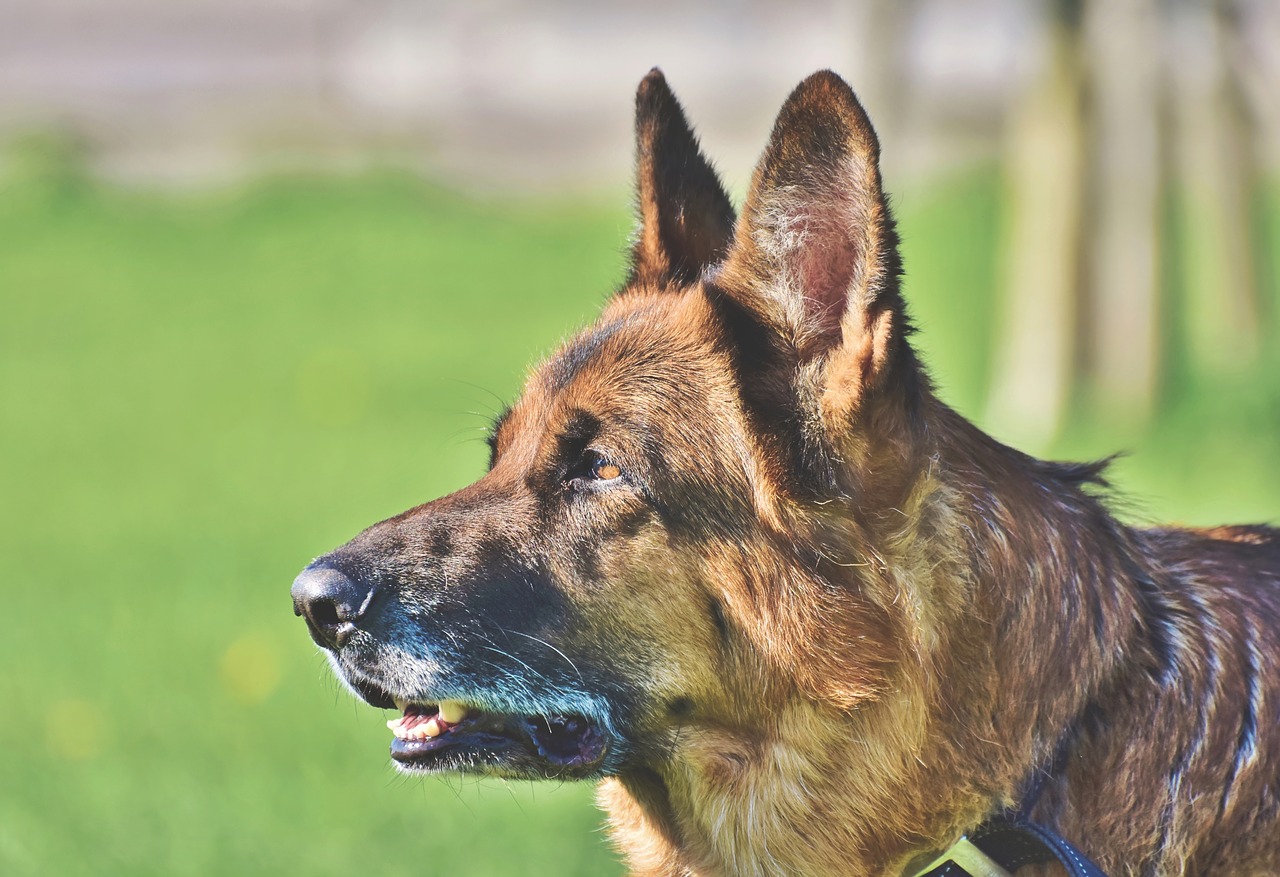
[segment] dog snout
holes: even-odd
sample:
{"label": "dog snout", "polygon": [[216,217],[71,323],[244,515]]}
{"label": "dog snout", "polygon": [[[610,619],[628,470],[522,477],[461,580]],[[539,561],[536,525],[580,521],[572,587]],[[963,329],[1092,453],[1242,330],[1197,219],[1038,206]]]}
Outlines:
{"label": "dog snout", "polygon": [[335,650],[342,647],[357,629],[357,623],[367,610],[374,596],[374,587],[363,584],[335,567],[313,564],[296,577],[291,589],[295,614],[305,618],[311,635],[315,642],[326,649]]}

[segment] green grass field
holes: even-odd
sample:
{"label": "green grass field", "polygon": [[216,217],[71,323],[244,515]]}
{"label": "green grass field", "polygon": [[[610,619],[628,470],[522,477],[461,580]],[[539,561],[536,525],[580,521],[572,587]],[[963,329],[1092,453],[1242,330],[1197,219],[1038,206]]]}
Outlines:
{"label": "green grass field", "polygon": [[[291,610],[287,588],[300,567],[374,521],[469,482],[484,468],[483,426],[516,393],[528,366],[590,317],[621,276],[630,220],[621,193],[614,206],[476,204],[392,173],[351,180],[279,180],[216,195],[159,196],[112,191],[65,174],[0,183],[0,588],[5,614],[0,682],[0,873],[7,875],[421,874],[444,868],[466,875],[620,874],[586,787],[399,779],[388,764],[386,717],[342,693]],[[1189,389],[1117,469],[1117,479],[1138,519],[1280,519],[1280,383],[1268,371],[1223,392]],[[978,174],[900,200],[910,297],[922,330],[917,340],[948,398],[970,415],[979,414],[989,350],[997,199],[990,175]],[[1104,424],[1086,424],[1065,438],[1062,451],[1094,457],[1117,449]]]}

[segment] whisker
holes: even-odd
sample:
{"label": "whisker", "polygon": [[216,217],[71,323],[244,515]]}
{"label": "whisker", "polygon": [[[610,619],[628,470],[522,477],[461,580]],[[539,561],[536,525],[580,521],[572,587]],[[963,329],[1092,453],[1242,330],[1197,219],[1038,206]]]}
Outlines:
{"label": "whisker", "polygon": [[518,631],[512,630],[508,631],[504,630],[504,632],[525,637],[538,643],[548,648],[565,660],[578,676],[579,681],[586,682],[581,672],[574,662],[562,651],[550,643],[536,636]]}

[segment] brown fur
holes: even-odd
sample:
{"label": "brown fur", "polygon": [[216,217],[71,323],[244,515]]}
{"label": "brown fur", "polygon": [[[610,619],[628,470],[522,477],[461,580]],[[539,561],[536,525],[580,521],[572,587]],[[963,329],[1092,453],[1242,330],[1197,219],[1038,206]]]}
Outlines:
{"label": "brown fur", "polygon": [[[1101,500],[1101,466],[1044,463],[999,444],[937,400],[909,344],[893,222],[880,184],[877,137],[851,90],[831,73],[814,74],[787,99],[738,221],[658,72],[642,82],[637,102],[639,227],[630,278],[594,325],[541,367],[495,433],[493,470],[476,485],[376,526],[323,560],[376,583],[378,601],[333,660],[353,684],[428,697],[458,673],[487,681],[480,654],[495,629],[520,663],[503,669],[532,690],[540,678],[600,702],[616,728],[598,795],[634,874],[655,877],[730,875],[899,875],[915,857],[943,848],[1002,807],[1020,807],[1074,841],[1113,875],[1260,875],[1280,872],[1280,535],[1267,527],[1139,530],[1116,521]],[[580,462],[604,456],[625,474],[603,482]],[[488,708],[505,701],[483,680],[469,697]],[[422,657],[447,638],[439,666]],[[534,638],[548,649],[516,650]]]}

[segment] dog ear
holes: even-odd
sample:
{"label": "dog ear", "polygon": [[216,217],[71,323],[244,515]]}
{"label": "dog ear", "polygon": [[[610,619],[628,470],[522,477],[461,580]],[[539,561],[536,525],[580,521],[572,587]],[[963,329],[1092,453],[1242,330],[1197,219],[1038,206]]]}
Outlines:
{"label": "dog ear", "polygon": [[687,285],[696,280],[707,266],[724,257],[732,237],[735,217],[731,203],[710,163],[703,156],[682,109],[660,71],[655,67],[640,83],[636,98],[636,175],[638,228],[632,254],[630,283],[648,283],[659,286]]}
{"label": "dog ear", "polygon": [[893,221],[881,185],[878,141],[868,118],[850,87],[830,70],[807,77],[783,105],[763,157],[757,167],[729,255],[711,282],[749,315],[755,330],[796,374],[809,373],[809,393],[817,396],[821,417],[830,427],[845,423],[897,362],[908,358],[907,327],[898,290],[900,263]]}

